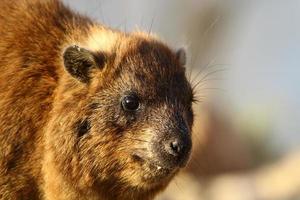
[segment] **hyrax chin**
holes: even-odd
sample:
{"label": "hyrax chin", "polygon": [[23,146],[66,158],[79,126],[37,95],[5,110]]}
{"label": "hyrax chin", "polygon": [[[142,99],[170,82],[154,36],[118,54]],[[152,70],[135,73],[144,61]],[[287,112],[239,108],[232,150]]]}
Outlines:
{"label": "hyrax chin", "polygon": [[0,7],[0,169],[0,199],[40,199],[53,200],[68,199],[72,200],[85,199],[115,200],[128,199],[153,199],[158,192],[164,189],[172,178],[187,162],[191,149],[191,128],[193,120],[193,113],[191,107],[193,96],[192,89],[185,76],[185,52],[181,50],[174,51],[154,37],[144,33],[124,33],[107,28],[71,11],[56,0],[18,0],[13,3],[7,0],[2,0]]}

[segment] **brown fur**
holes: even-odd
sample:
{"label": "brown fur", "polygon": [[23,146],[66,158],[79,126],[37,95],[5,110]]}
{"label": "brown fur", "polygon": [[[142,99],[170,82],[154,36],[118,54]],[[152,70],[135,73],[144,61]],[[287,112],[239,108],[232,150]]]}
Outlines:
{"label": "brown fur", "polygon": [[[140,174],[145,173],[144,178],[152,174],[131,159],[129,155],[136,148],[144,147],[141,140],[149,140],[154,137],[148,132],[155,130],[160,131],[162,122],[174,116],[174,110],[180,110],[191,129],[192,123],[191,103],[192,92],[184,74],[184,70],[177,58],[175,53],[157,39],[142,33],[127,34],[109,29],[71,11],[56,0],[17,0],[13,2],[6,0],[1,0],[0,5],[0,164],[0,199],[45,199],[49,200],[60,199],[152,199],[156,193],[164,189],[175,173],[158,181],[153,177],[154,182],[150,184],[143,181]],[[88,49],[96,53],[100,53],[107,58],[101,69],[95,68],[91,70],[88,84],[71,77],[64,68],[62,57],[63,51],[69,46],[74,44]],[[116,108],[122,91],[132,87],[138,89],[142,99],[146,99],[151,108],[147,112],[149,117],[129,118]],[[90,120],[89,134],[77,135],[77,130],[86,120]]]}

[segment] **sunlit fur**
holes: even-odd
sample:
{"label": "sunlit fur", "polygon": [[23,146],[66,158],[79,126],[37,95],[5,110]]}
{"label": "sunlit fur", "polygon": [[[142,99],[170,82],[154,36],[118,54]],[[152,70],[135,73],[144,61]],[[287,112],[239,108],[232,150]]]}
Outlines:
{"label": "sunlit fur", "polygon": [[[0,199],[44,199],[48,200],[69,199],[93,199],[106,200],[153,199],[156,194],[164,189],[178,170],[178,168],[166,175],[152,169],[145,162],[143,166],[132,158],[132,153],[141,152],[149,159],[156,159],[151,147],[159,137],[164,137],[163,133],[176,128],[175,114],[179,113],[191,131],[193,116],[191,108],[192,90],[185,77],[185,70],[177,54],[156,38],[140,32],[128,34],[107,28],[71,11],[56,0],[18,0],[14,1],[2,0],[0,4],[0,173]],[[106,62],[91,71],[89,83],[83,83],[70,75],[65,69],[62,54],[69,45],[77,45],[93,52],[105,54]],[[133,118],[124,114],[120,106],[120,98],[130,89],[138,93],[142,103],[141,111]],[[90,126],[86,134],[78,135],[78,127],[83,120],[88,120]]]}

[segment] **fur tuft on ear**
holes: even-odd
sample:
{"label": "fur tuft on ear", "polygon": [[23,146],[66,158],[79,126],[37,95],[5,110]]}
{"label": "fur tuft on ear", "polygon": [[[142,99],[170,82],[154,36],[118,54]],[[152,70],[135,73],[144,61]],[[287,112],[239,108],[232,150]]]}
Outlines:
{"label": "fur tuft on ear", "polygon": [[180,65],[185,66],[186,64],[186,58],[187,60],[186,55],[186,50],[183,48],[181,48],[176,51],[176,56],[180,64]]}
{"label": "fur tuft on ear", "polygon": [[100,53],[96,54],[86,49],[80,47],[76,45],[72,45],[67,48],[66,49],[63,54],[64,66],[67,72],[72,76],[80,81],[85,83],[89,82],[90,77],[89,73],[92,68],[98,67],[103,67],[104,65],[105,59],[105,55]]}

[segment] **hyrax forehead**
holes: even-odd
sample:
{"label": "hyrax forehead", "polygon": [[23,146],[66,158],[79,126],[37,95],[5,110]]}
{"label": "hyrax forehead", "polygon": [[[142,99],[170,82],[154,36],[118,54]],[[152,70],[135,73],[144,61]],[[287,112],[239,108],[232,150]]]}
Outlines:
{"label": "hyrax forehead", "polygon": [[115,65],[118,76],[129,90],[131,86],[135,88],[148,98],[160,98],[172,97],[171,99],[186,97],[188,102],[192,95],[191,88],[185,76],[185,67],[183,61],[185,57],[183,50],[172,50],[163,43],[155,38],[138,35],[134,35],[126,40],[120,41],[116,50],[116,61]]}

